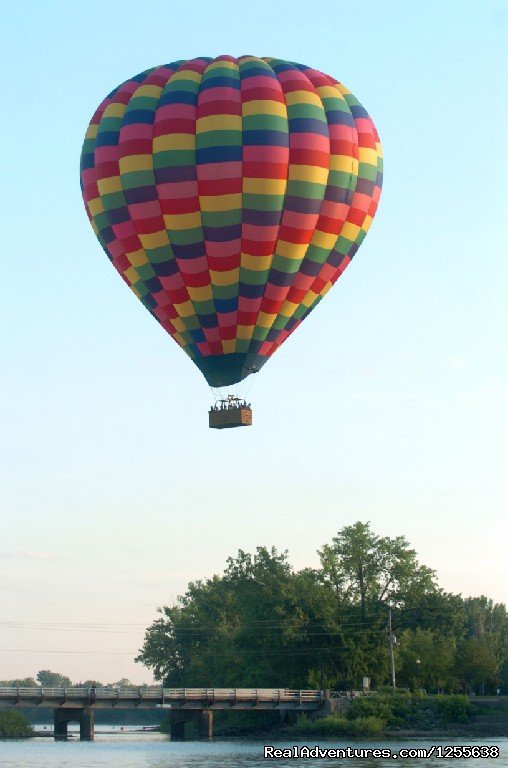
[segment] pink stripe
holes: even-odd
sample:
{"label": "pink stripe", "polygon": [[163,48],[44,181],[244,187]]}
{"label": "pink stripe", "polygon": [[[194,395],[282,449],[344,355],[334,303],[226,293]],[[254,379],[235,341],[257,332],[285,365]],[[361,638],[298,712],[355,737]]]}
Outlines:
{"label": "pink stripe", "polygon": [[320,134],[312,133],[292,133],[289,135],[290,143],[290,147],[294,149],[306,149],[310,148],[315,151],[322,151],[327,153],[329,152],[330,144],[328,137],[322,136]]}
{"label": "pink stripe", "polygon": [[193,274],[208,273],[208,264],[206,256],[189,259],[177,259],[177,263],[180,270],[183,275],[189,275]]}
{"label": "pink stripe", "polygon": [[132,222],[129,219],[129,221],[116,224],[112,224],[112,229],[115,235],[120,239],[125,239],[134,235],[137,235],[137,232]]}
{"label": "pink stripe", "polygon": [[96,165],[102,162],[108,162],[117,161],[119,156],[118,147],[114,146],[102,146],[96,148],[94,155]]}
{"label": "pink stripe", "polygon": [[197,181],[188,181],[184,182],[165,183],[157,185],[157,192],[159,200],[164,200],[179,199],[197,197],[198,191]]}
{"label": "pink stripe", "polygon": [[287,147],[263,146],[243,146],[243,159],[247,162],[260,162],[264,161],[276,163],[288,163],[289,151]]}
{"label": "pink stripe", "polygon": [[155,124],[164,120],[177,118],[194,119],[195,113],[195,105],[187,104],[174,103],[176,104],[166,104],[158,107],[156,113]]}
{"label": "pink stripe", "polygon": [[237,178],[242,176],[242,161],[232,161],[230,162],[220,162],[203,164],[199,166],[199,180],[219,180],[227,178]]}
{"label": "pink stripe", "polygon": [[156,216],[160,215],[160,210],[159,203],[155,201],[148,202],[131,204],[129,208],[131,215],[135,216],[137,220],[156,217]]}
{"label": "pink stripe", "polygon": [[132,124],[122,127],[122,139],[125,140],[152,139],[153,127],[154,126],[142,123],[135,123],[137,124]]}
{"label": "pink stripe", "polygon": [[252,312],[257,311],[260,305],[261,298],[250,298],[239,296],[239,310],[245,312]]}
{"label": "pink stripe", "polygon": [[242,237],[247,240],[251,240],[259,242],[268,242],[276,239],[279,229],[278,225],[264,226],[259,225],[243,224],[242,227]]}
{"label": "pink stripe", "polygon": [[230,327],[236,325],[237,319],[237,311],[226,313],[217,313],[218,322],[220,327]]}
{"label": "pink stripe", "polygon": [[231,256],[239,253],[241,245],[241,239],[237,239],[224,242],[215,242],[207,241],[206,246],[208,255],[215,258]]}
{"label": "pink stripe", "polygon": [[238,100],[238,95],[239,91],[237,89],[229,87],[214,87],[200,92],[199,97],[199,103],[202,104],[219,100],[227,100],[237,102]]}

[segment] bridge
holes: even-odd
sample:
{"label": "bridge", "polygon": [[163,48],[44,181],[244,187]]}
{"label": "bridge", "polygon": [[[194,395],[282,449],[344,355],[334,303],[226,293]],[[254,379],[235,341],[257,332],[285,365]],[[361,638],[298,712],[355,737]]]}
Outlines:
{"label": "bridge", "polygon": [[197,722],[199,739],[213,737],[213,714],[215,710],[279,710],[282,718],[286,712],[307,712],[319,717],[329,714],[333,708],[332,700],[334,696],[330,691],[314,690],[204,688],[163,688],[155,687],[133,688],[87,688],[83,687],[51,688],[41,686],[33,688],[0,687],[0,707],[29,707],[38,706],[54,709],[54,739],[66,739],[68,722],[79,722],[81,740],[94,740],[94,713],[96,709],[169,709],[172,740],[183,740],[185,736],[185,724],[191,721]]}

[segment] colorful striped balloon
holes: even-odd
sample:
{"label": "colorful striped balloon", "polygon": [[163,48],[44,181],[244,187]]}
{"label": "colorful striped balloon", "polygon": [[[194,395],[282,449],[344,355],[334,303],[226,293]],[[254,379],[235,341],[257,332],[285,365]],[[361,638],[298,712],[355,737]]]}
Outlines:
{"label": "colorful striped balloon", "polygon": [[379,199],[382,180],[382,150],[373,122],[355,97],[334,78],[306,66],[271,58],[221,56],[178,61],[143,72],[120,85],[98,107],[87,130],[81,157],[81,183],[85,206],[93,228],[110,261],[143,304],[200,369],[211,386],[230,385],[259,370],[330,289],[353,258],[371,224]]}

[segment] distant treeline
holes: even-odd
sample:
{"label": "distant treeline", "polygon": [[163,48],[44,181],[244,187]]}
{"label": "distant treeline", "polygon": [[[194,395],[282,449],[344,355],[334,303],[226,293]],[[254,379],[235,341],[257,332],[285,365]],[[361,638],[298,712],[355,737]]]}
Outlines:
{"label": "distant treeline", "polygon": [[147,630],[138,660],[152,671],[156,680],[173,687],[269,687],[359,689],[367,676],[375,689],[391,683],[388,618],[391,613],[397,685],[414,690],[422,688],[430,692],[447,692],[508,693],[508,618],[505,606],[484,596],[467,598],[444,592],[437,584],[435,572],[420,563],[404,537],[389,538],[376,535],[367,522],[341,528],[336,537],[319,552],[320,568],[294,571],[285,553],[259,546],[254,555],[239,551],[236,557],[228,559],[224,574],[191,583],[175,605],[159,608],[160,616]]}

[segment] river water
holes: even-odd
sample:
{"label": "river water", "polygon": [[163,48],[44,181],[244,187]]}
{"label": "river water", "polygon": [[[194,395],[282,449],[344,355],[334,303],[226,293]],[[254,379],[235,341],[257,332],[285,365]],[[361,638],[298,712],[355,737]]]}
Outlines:
{"label": "river water", "polygon": [[[51,738],[36,738],[29,740],[0,742],[0,768],[216,768],[265,768],[274,764],[292,767],[316,764],[324,765],[369,766],[393,763],[393,758],[371,758],[265,759],[263,755],[265,743],[278,748],[287,748],[318,745],[329,748],[390,748],[395,752],[402,748],[429,748],[434,745],[462,745],[468,743],[467,739],[446,739],[370,740],[280,740],[219,740],[208,742],[171,742],[167,736],[156,733],[140,733],[127,729],[112,733],[96,732],[95,742],[81,742],[73,738],[66,742],[56,742]],[[440,768],[452,765],[456,768],[474,768],[490,766],[497,768],[508,768],[508,738],[497,737],[470,742],[477,746],[496,745],[501,749],[499,758],[420,758],[396,758],[397,765]]]}

